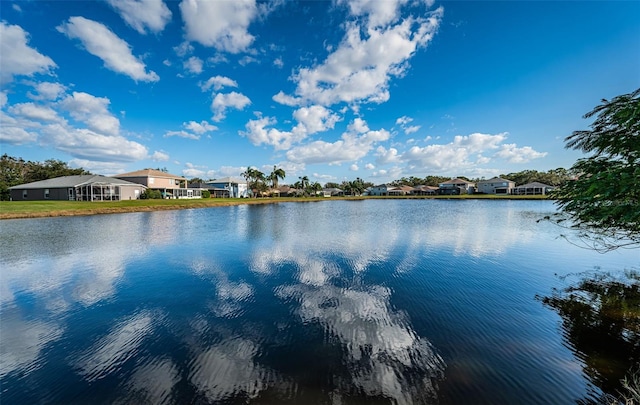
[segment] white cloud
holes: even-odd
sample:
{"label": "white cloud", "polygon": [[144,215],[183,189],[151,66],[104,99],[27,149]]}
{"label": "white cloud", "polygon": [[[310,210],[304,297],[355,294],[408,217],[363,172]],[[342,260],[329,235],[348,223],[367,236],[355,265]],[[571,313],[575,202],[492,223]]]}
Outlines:
{"label": "white cloud", "polygon": [[169,160],[170,158],[170,156],[166,153],[162,151],[155,151],[150,157],[153,161],[160,162],[165,162]]}
{"label": "white cloud", "polygon": [[258,9],[254,0],[215,1],[201,0],[183,0],[179,5],[184,23],[185,35],[188,40],[198,42],[204,46],[213,47],[220,51],[224,51],[232,53],[238,53],[248,49],[255,37],[248,32],[249,25],[258,15]]}
{"label": "white cloud", "polygon": [[[425,46],[435,34],[443,15],[443,9],[439,8],[425,17],[408,17],[395,25],[377,28],[379,24],[395,21],[395,11],[388,12],[386,2],[370,1],[372,2],[359,2],[363,8],[376,15],[370,14],[370,23],[374,19],[375,23],[369,27],[363,39],[363,29],[355,22],[347,23],[347,31],[342,41],[336,50],[330,54],[324,62],[313,68],[301,68],[291,79],[298,84],[293,97],[280,92],[273,99],[285,105],[296,105],[313,103],[327,106],[341,102],[354,103],[365,102],[382,103],[389,99],[389,81],[394,77],[402,76],[408,68],[408,61],[419,47]],[[393,4],[391,8],[395,9],[395,2],[387,2]]]}
{"label": "white cloud", "polygon": [[336,122],[340,121],[340,116],[321,106],[316,105],[309,107],[304,107],[297,110],[293,113],[293,117],[303,126],[306,133],[308,135],[334,128]]}
{"label": "white cloud", "polygon": [[184,41],[179,45],[173,48],[174,52],[180,57],[183,57],[192,52],[193,52],[194,48],[188,41]]}
{"label": "white cloud", "polygon": [[9,109],[10,113],[30,120],[50,122],[57,122],[62,121],[62,118],[58,115],[56,111],[49,107],[32,103],[22,103],[13,105]]}
{"label": "white cloud", "polygon": [[193,121],[189,121],[182,124],[186,130],[174,131],[167,131],[163,137],[170,137],[175,136],[184,138],[188,139],[199,140],[202,134],[209,132],[214,131],[219,128],[210,124],[206,121],[201,121],[200,123]]}
{"label": "white cloud", "polygon": [[106,0],[110,5],[117,10],[126,23],[141,34],[146,34],[146,28],[155,33],[161,32],[169,21],[171,20],[172,14],[162,0]]}
{"label": "white cloud", "polygon": [[33,132],[29,132],[23,128],[19,126],[8,125],[6,121],[3,118],[3,125],[0,125],[0,142],[5,143],[16,145],[20,145],[27,144],[35,142],[38,138],[37,134]]}
{"label": "white cloud", "polygon": [[417,132],[421,127],[422,126],[415,125],[413,126],[409,125],[413,120],[414,119],[407,116],[399,117],[396,121],[396,125],[398,125],[402,128],[403,132],[407,135]]}
{"label": "white cloud", "polygon": [[167,131],[164,136],[165,137],[173,137],[175,136],[187,139],[199,140],[201,136],[182,130],[178,131]]}
{"label": "white cloud", "polygon": [[187,123],[183,123],[183,126],[187,129],[195,133],[200,135],[209,132],[215,131],[219,128],[210,124],[206,121],[202,121],[199,123],[194,121],[190,121]]}
{"label": "white cloud", "polygon": [[316,173],[314,172],[312,176],[316,179],[326,181],[324,182],[329,181],[336,180],[336,177],[331,175],[326,174],[322,174]]}
{"label": "white cloud", "polygon": [[31,76],[37,73],[50,74],[52,69],[57,67],[52,59],[40,53],[35,49],[28,46],[28,35],[19,25],[8,25],[3,20],[0,24],[0,56],[0,83],[7,83],[12,81],[14,76],[19,75]]}
{"label": "white cloud", "polygon": [[383,1],[375,0],[338,0],[337,4],[347,4],[351,15],[359,17],[359,16],[363,16],[367,17],[367,29],[373,29],[384,26],[395,21],[399,18],[399,10],[402,5],[406,4],[408,0],[387,0]]}
{"label": "white cloud", "polygon": [[238,87],[237,82],[227,77],[217,75],[217,76],[209,78],[205,83],[200,84],[202,91],[206,91],[213,87],[214,91],[218,91],[224,87]]}
{"label": "white cloud", "polygon": [[154,82],[159,80],[158,76],[154,71],[146,72],[146,67],[144,63],[133,55],[129,44],[120,38],[104,25],[100,23],[78,16],[70,17],[68,21],[57,27],[58,31],[64,34],[71,39],[79,39],[87,51],[103,60],[105,67],[119,73],[125,74],[136,81]]}
{"label": "white cloud", "polygon": [[89,171],[93,173],[103,173],[109,175],[119,173],[123,173],[127,163],[121,162],[109,162],[81,159],[76,158],[69,161],[70,167],[82,168]]}
{"label": "white cloud", "polygon": [[141,160],[147,158],[147,148],[139,143],[127,139],[121,136],[111,136],[98,133],[88,129],[79,129],[60,124],[54,124],[43,127],[41,131],[41,141],[46,146],[51,146],[59,150],[78,158],[96,161],[127,162]]}
{"label": "white cloud", "polygon": [[198,74],[202,73],[203,69],[203,61],[199,58],[195,56],[192,56],[187,60],[183,62],[183,65],[184,69],[194,74]]}
{"label": "white cloud", "polygon": [[345,162],[358,160],[367,155],[376,143],[388,140],[391,134],[384,129],[376,131],[369,130],[365,122],[358,118],[348,126],[348,131],[343,134],[340,140],[334,142],[316,141],[289,150],[286,155],[289,161],[308,164],[317,163],[339,164]]}
{"label": "white cloud", "polygon": [[282,57],[278,57],[273,61],[273,65],[279,68],[283,68],[284,64]]}
{"label": "white cloud", "polygon": [[357,171],[359,170],[359,166],[356,164],[352,164],[349,169],[349,170],[353,171]]}
{"label": "white cloud", "polygon": [[36,94],[28,94],[30,98],[37,100],[56,100],[65,92],[66,88],[65,86],[59,83],[49,82],[42,82],[35,85]]}
{"label": "white cloud", "polygon": [[379,146],[376,151],[376,162],[378,165],[382,165],[390,163],[395,163],[399,162],[400,158],[398,154],[398,150],[394,148],[385,149],[383,146]]}
{"label": "white cloud", "polygon": [[0,108],[2,108],[6,105],[8,101],[8,97],[6,92],[2,91],[1,93],[0,91]]}
{"label": "white cloud", "polygon": [[373,164],[369,163],[368,162],[365,166],[365,169],[371,170],[375,169],[375,166]]}
{"label": "white cloud", "polygon": [[474,155],[499,148],[500,144],[507,138],[507,134],[503,133],[494,135],[477,133],[466,136],[455,136],[453,141],[448,144],[434,144],[423,147],[413,146],[399,158],[411,167],[442,172],[467,169],[473,166],[471,159]]}
{"label": "white cloud", "polygon": [[111,100],[103,97],[96,97],[87,93],[81,92],[74,92],[60,101],[60,106],[67,111],[76,120],[85,123],[91,130],[109,135],[118,135],[120,128],[120,121],[107,110]]}
{"label": "white cloud", "polygon": [[234,108],[238,110],[244,109],[247,105],[251,104],[251,100],[243,94],[235,92],[229,93],[219,93],[215,96],[211,105],[211,110],[214,114],[212,120],[218,123],[226,117],[226,110],[229,108]]}
{"label": "white cloud", "polygon": [[290,148],[293,143],[298,142],[307,136],[304,132],[281,131],[274,128],[265,128],[268,126],[272,126],[277,123],[276,119],[272,117],[261,117],[254,120],[250,120],[245,126],[246,131],[239,131],[239,135],[246,137],[256,146],[263,144],[271,145],[277,150],[285,150]]}
{"label": "white cloud", "polygon": [[545,152],[538,152],[529,146],[519,148],[514,144],[505,144],[501,146],[500,150],[496,152],[495,156],[505,159],[510,163],[526,163],[534,159],[542,158],[548,154]]}

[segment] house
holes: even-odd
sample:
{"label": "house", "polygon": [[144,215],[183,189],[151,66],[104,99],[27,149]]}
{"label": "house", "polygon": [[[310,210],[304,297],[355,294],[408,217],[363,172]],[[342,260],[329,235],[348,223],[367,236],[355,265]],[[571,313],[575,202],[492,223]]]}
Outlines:
{"label": "house", "polygon": [[402,196],[410,194],[413,192],[413,187],[405,185],[401,186],[394,187],[388,190],[388,195],[391,196]]}
{"label": "house", "polygon": [[439,188],[437,187],[424,185],[420,185],[415,187],[414,186],[412,193],[414,195],[437,195]]}
{"label": "house", "polygon": [[382,185],[377,185],[372,187],[368,189],[368,195],[373,196],[388,196],[390,191],[396,188],[392,186],[387,184],[380,184]]}
{"label": "house", "polygon": [[515,182],[505,179],[498,177],[494,177],[488,180],[482,180],[477,183],[477,192],[485,194],[512,194],[513,190],[515,187]]}
{"label": "house", "polygon": [[324,197],[340,196],[344,196],[344,191],[338,188],[326,188],[322,190]]}
{"label": "house", "polygon": [[542,183],[536,182],[532,182],[513,188],[513,195],[545,195],[554,189],[554,187]]}
{"label": "house", "polygon": [[82,201],[112,201],[138,199],[147,187],[125,180],[97,175],[74,175],[72,176],[65,176],[9,187],[11,200],[59,200]]}
{"label": "house", "polygon": [[194,189],[187,188],[187,179],[181,176],[173,175],[159,170],[151,169],[144,169],[142,170],[127,173],[119,174],[113,177],[120,179],[143,185],[150,189],[161,191],[163,198],[201,198],[201,192],[200,188]]}
{"label": "house", "polygon": [[438,194],[445,195],[473,194],[475,191],[475,183],[465,180],[459,178],[455,178],[448,181],[439,184]]}
{"label": "house", "polygon": [[216,191],[216,194],[212,193],[212,196],[224,196],[234,198],[247,198],[249,197],[247,184],[246,180],[238,178],[232,177],[225,177],[223,178],[217,179],[206,182],[209,187],[213,187]]}

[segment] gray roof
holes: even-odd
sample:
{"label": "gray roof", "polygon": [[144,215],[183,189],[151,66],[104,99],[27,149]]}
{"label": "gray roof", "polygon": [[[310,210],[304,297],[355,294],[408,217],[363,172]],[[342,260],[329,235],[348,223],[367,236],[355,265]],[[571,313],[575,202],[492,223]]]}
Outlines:
{"label": "gray roof", "polygon": [[461,184],[459,185],[466,184],[474,184],[473,182],[460,179],[461,178],[456,178],[440,183],[441,184]]}
{"label": "gray roof", "polygon": [[481,180],[477,183],[488,183],[505,182],[512,182],[514,181],[498,177],[493,177],[493,178],[486,180]]}
{"label": "gray roof", "polygon": [[103,185],[136,186],[141,186],[140,184],[134,183],[124,180],[116,178],[97,175],[74,175],[72,176],[65,176],[29,183],[14,186],[9,189],[37,189],[48,188],[52,189],[59,188],[67,188],[90,184]]}
{"label": "gray roof", "polygon": [[225,183],[246,184],[246,180],[234,177],[226,177],[222,178],[209,181],[206,182],[206,184],[223,184]]}
{"label": "gray roof", "polygon": [[538,182],[533,182],[515,187],[518,188],[554,188],[554,187],[549,185]]}

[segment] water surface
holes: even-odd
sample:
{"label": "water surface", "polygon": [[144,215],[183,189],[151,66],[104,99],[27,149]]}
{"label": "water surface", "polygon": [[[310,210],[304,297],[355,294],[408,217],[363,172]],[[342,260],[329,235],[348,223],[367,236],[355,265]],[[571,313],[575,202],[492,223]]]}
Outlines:
{"label": "water surface", "polygon": [[1,399],[3,404],[46,403],[217,403],[350,404],[567,403],[598,397],[600,390],[584,371],[584,360],[566,336],[559,315],[536,299],[564,285],[562,276],[596,269],[615,273],[639,268],[638,251],[615,251],[605,255],[579,249],[558,238],[559,228],[537,220],[555,210],[549,201],[365,200],[234,206],[204,209],[80,217],[1,221],[0,346]]}

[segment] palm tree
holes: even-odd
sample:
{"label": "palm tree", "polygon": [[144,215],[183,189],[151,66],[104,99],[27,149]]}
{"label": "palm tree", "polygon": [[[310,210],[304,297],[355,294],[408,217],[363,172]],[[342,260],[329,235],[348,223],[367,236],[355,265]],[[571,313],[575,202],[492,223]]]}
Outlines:
{"label": "palm tree", "polygon": [[272,184],[272,188],[276,189],[278,187],[278,183],[279,179],[284,179],[286,175],[284,170],[282,168],[278,168],[274,164],[273,170],[268,177],[270,181],[271,180]]}

